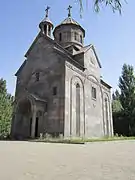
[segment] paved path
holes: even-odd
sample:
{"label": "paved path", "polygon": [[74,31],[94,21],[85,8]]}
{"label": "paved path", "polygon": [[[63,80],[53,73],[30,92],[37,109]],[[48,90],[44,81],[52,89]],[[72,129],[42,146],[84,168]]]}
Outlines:
{"label": "paved path", "polygon": [[26,142],[0,142],[0,180],[135,180],[135,141],[125,141],[121,142],[109,142],[91,143],[84,145],[77,145],[55,144],[34,143]]}

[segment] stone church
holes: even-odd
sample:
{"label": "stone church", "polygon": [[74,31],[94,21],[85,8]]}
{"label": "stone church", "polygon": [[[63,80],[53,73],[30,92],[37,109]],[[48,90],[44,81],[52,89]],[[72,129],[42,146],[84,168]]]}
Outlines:
{"label": "stone church", "polygon": [[89,138],[94,137],[113,136],[113,130],[112,114],[111,103],[111,86],[104,81],[101,77],[101,64],[95,49],[92,44],[86,46],[84,45],[85,29],[71,17],[71,6],[68,7],[68,17],[57,26],[54,28],[53,24],[50,20],[48,15],[49,11],[49,7],[47,7],[45,19],[39,23],[40,32],[39,33],[25,55],[25,60],[19,69],[15,74],[17,78],[13,117],[11,131],[11,136],[15,138],[36,138],[40,136],[40,133],[47,133],[58,137],[61,133],[65,138],[72,137],[84,137]]}

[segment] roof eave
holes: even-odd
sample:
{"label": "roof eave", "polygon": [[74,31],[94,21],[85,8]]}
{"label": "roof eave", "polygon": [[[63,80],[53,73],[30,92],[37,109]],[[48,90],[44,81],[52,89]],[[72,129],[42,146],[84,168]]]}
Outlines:
{"label": "roof eave", "polygon": [[96,57],[100,68],[102,68],[101,64],[97,55],[96,50],[95,52],[95,48],[92,44],[90,47],[92,48]]}
{"label": "roof eave", "polygon": [[103,85],[110,89],[113,87],[111,86],[107,83],[101,79],[100,81],[102,85]]}
{"label": "roof eave", "polygon": [[41,33],[40,31],[37,36],[34,40],[30,47],[24,56],[27,58],[29,54],[29,53],[38,39],[40,37]]}
{"label": "roof eave", "polygon": [[27,61],[26,59],[22,64],[18,70],[15,74],[15,76],[18,76],[19,72],[22,70],[25,65]]}

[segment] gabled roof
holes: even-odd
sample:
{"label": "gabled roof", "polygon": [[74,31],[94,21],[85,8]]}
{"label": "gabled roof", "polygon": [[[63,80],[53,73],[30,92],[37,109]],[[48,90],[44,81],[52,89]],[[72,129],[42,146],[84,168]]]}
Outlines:
{"label": "gabled roof", "polygon": [[95,55],[100,68],[102,68],[101,64],[98,57],[95,49],[93,45],[91,44],[86,46],[85,46],[80,49],[80,51],[77,51],[75,55],[82,54],[80,53],[85,53],[91,48],[93,51]]}
{"label": "gabled roof", "polygon": [[71,53],[70,55],[66,53],[61,49],[59,49],[56,47],[54,47],[54,51],[55,50],[63,56],[67,57],[69,59],[69,63],[70,62],[76,66],[84,70],[85,69],[83,65],[82,65],[71,57]]}
{"label": "gabled roof", "polygon": [[38,38],[42,36],[43,37],[49,41],[50,41],[50,43],[54,44],[61,48],[62,49],[67,53],[69,54],[71,53],[66,50],[59,44],[54,40],[50,38],[50,37],[45,35],[40,32],[39,33],[33,42],[28,50],[25,55],[26,58],[30,52],[35,44],[37,42]]}
{"label": "gabled roof", "polygon": [[[50,43],[54,44],[57,48],[54,49],[58,51],[62,54],[65,54],[65,56],[78,66],[80,66],[80,68],[84,68],[85,67],[81,67],[83,66],[77,62],[72,58],[72,54],[67,50],[64,48],[54,40],[49,37],[44,35],[41,33],[39,33],[28,50],[25,55],[26,59],[35,44],[40,36],[42,36],[48,40],[49,42],[50,40]],[[19,75],[18,74],[23,68],[26,64],[27,62],[27,60],[25,60],[21,66],[16,73],[15,76]]]}
{"label": "gabled roof", "polygon": [[[77,54],[76,53],[76,51],[80,51],[80,47],[78,47],[74,44],[70,44],[72,45],[69,45],[65,47],[63,47],[71,53],[71,55]],[[74,51],[74,52],[73,53],[73,51]]]}
{"label": "gabled roof", "polygon": [[[49,41],[51,41],[49,42],[55,45],[55,46],[59,47],[54,49],[57,49],[58,51],[58,48],[60,48],[59,49],[63,51],[64,54],[65,52],[65,55],[69,58],[73,60],[71,61],[75,61],[72,57],[72,55],[69,51],[64,48],[54,40],[47,36],[41,33],[40,32],[30,47],[25,55],[26,58],[33,47],[34,45],[37,41],[40,36],[42,36]],[[78,63],[77,61],[76,63]]]}
{"label": "gabled roof", "polygon": [[78,51],[76,51],[75,55],[82,53],[84,53],[90,48],[91,44],[83,47]]}
{"label": "gabled roof", "polygon": [[[25,90],[25,93],[24,92],[23,96],[19,97],[22,98],[24,97],[24,93],[25,95],[25,98],[28,97],[32,98],[36,101],[41,101],[39,102],[47,103],[47,100],[42,98],[38,95],[36,95],[32,93],[28,92],[28,90]],[[16,98],[13,102],[14,105],[17,101],[17,100]]]}
{"label": "gabled roof", "polygon": [[21,70],[22,70],[25,65],[27,61],[26,59],[15,74],[16,77]]}
{"label": "gabled roof", "polygon": [[25,57],[27,57],[29,53],[32,49],[34,45],[37,41],[41,34],[40,31],[34,40],[30,47],[27,51],[25,55]]}
{"label": "gabled roof", "polygon": [[98,62],[100,68],[102,68],[101,64],[98,57],[94,46],[92,44],[90,48],[92,48]]}
{"label": "gabled roof", "polygon": [[30,93],[30,95],[37,101],[46,102],[48,101],[42,98],[37,95]]}
{"label": "gabled roof", "polygon": [[73,42],[72,44],[65,47],[65,49],[67,49],[71,47],[75,47],[73,48],[76,49],[78,52],[79,50],[78,46],[77,48],[76,46]]}

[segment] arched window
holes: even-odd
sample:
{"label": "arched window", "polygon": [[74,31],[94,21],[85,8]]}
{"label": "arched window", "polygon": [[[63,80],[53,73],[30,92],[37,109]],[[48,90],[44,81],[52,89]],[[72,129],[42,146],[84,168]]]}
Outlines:
{"label": "arched window", "polygon": [[76,31],[74,34],[74,38],[77,42],[78,38],[78,35]]}
{"label": "arched window", "polygon": [[48,105],[49,104],[45,103],[45,112],[49,111],[48,110]]}
{"label": "arched window", "polygon": [[44,25],[44,34],[47,34],[47,25]]}
{"label": "arched window", "polygon": [[83,39],[81,34],[80,37],[80,42],[83,43]]}
{"label": "arched window", "polygon": [[39,81],[40,79],[40,73],[38,72],[37,71],[35,75],[36,77],[36,81]]}
{"label": "arched window", "polygon": [[76,135],[79,136],[80,136],[80,86],[78,82],[76,85]]}
{"label": "arched window", "polygon": [[62,33],[60,33],[59,36],[59,41],[62,41]]}
{"label": "arched window", "polygon": [[53,95],[56,96],[57,94],[57,87],[55,87],[57,86],[53,87]]}
{"label": "arched window", "polygon": [[92,99],[95,99],[96,101],[96,95],[97,97],[96,92],[96,88],[94,87],[92,87]]}
{"label": "arched window", "polygon": [[51,26],[48,26],[48,35],[51,36]]}

